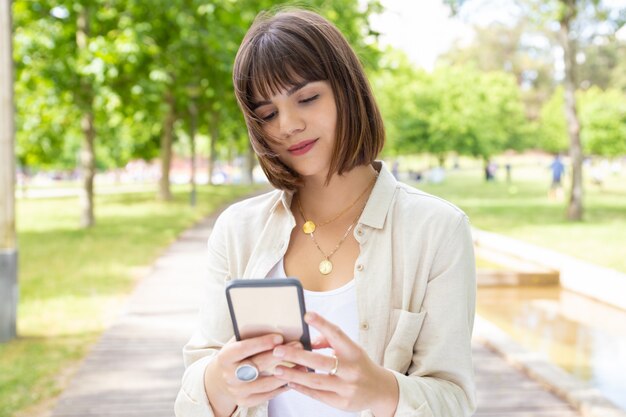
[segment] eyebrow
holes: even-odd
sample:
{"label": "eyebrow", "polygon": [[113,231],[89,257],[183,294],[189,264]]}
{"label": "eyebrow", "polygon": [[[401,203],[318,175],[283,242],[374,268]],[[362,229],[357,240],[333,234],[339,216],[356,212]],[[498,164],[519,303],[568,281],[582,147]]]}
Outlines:
{"label": "eyebrow", "polygon": [[[290,88],[287,92],[287,96],[291,96],[304,87],[311,82],[309,81],[304,81],[297,84]],[[265,101],[253,102],[251,107],[253,111],[259,107],[266,105],[271,104],[271,101],[267,100],[263,100]]]}

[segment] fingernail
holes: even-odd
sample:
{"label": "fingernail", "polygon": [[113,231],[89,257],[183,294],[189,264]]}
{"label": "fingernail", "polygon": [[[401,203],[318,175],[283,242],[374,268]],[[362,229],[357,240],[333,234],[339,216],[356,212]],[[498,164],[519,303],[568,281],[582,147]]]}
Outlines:
{"label": "fingernail", "polygon": [[283,341],[283,339],[281,335],[275,335],[273,338],[274,345],[275,344],[281,344]]}
{"label": "fingernail", "polygon": [[276,347],[273,351],[273,355],[277,357],[281,357],[285,356],[285,350],[281,347]]}
{"label": "fingernail", "polygon": [[307,312],[305,315],[305,321],[309,322],[315,319],[315,314],[311,312]]}

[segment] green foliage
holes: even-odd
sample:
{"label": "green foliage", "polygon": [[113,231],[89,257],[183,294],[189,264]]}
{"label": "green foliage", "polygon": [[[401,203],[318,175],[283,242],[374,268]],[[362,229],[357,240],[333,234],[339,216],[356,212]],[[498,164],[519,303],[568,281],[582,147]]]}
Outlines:
{"label": "green foliage", "polygon": [[12,5],[15,24],[14,58],[16,65],[15,97],[17,110],[16,115],[16,155],[21,165],[45,167],[56,166],[67,168],[75,166],[80,131],[75,121],[79,114],[71,107],[72,98],[71,94],[59,92],[58,86],[66,67],[54,56],[66,54],[65,48],[59,40],[67,36],[67,32],[61,23],[49,16],[49,8],[37,2],[17,1]]}
{"label": "green foliage", "polygon": [[406,153],[425,152],[429,151],[428,143],[429,133],[429,118],[431,113],[436,108],[438,101],[429,85],[431,84],[431,75],[422,70],[414,68],[403,53],[389,48],[381,61],[381,70],[371,73],[372,86],[384,119],[387,136],[386,152],[395,154]]}
{"label": "green foliage", "polygon": [[451,143],[457,153],[488,159],[492,155],[508,148],[520,149],[524,147],[524,134],[523,129],[525,122],[524,109],[519,89],[515,79],[512,75],[501,72],[482,73],[470,67],[447,68],[442,66],[436,70],[434,83],[437,94],[441,99],[440,110],[431,128],[434,141],[440,144],[441,149],[445,149],[445,143]]}
{"label": "green foliage", "polygon": [[561,153],[566,151],[569,146],[569,137],[567,131],[567,127],[564,110],[564,105],[563,88],[559,86],[551,97],[543,106],[540,113],[539,125],[537,141],[534,146],[552,153]]}
{"label": "green foliage", "polygon": [[[142,0],[18,0],[12,3],[15,22],[15,42],[18,156],[21,163],[28,166],[70,168],[75,166],[82,135],[79,124],[83,111],[93,108],[97,134],[96,151],[98,166],[104,168],[123,166],[131,158],[151,159],[158,156],[163,122],[169,110],[167,96],[172,94],[174,117],[178,137],[190,129],[190,104],[196,105],[199,114],[198,132],[217,141],[218,148],[230,148],[242,152],[247,150],[247,137],[242,117],[234,99],[231,77],[232,64],[241,39],[259,11],[292,4],[302,6],[302,2],[256,1],[252,0],[207,2],[200,0],[155,0],[148,5]],[[318,10],[341,28],[368,68],[376,68],[379,56],[374,34],[369,28],[368,15],[380,9],[378,1],[369,1],[364,9],[358,0],[308,1],[306,7]],[[82,9],[88,9],[89,24],[88,49],[78,51],[76,38],[78,17]],[[93,92],[93,104],[86,94],[85,85]]]}
{"label": "green foliage", "polygon": [[394,153],[430,152],[441,159],[451,152],[488,159],[492,155],[505,149],[523,149],[526,145],[526,123],[520,91],[513,76],[502,72],[481,72],[470,66],[440,66],[431,74],[413,69],[402,55],[396,55],[395,60],[383,61],[387,68],[376,75],[374,83],[379,96],[389,135],[389,150]]}
{"label": "green foliage", "polygon": [[[626,154],[626,95],[620,91],[614,89],[603,91],[596,86],[586,91],[579,91],[577,95],[578,110],[581,126],[581,139],[584,151],[588,154],[610,157],[614,157]],[[538,133],[538,147],[552,153],[565,152],[568,147],[567,127],[564,110],[563,88],[558,88],[548,102],[542,108]]]}
{"label": "green foliage", "polygon": [[596,86],[579,94],[580,105],[581,137],[583,147],[587,153],[609,157],[616,157],[626,154],[626,94],[614,89],[603,91]]}
{"label": "green foliage", "polygon": [[[258,11],[296,4],[302,6],[301,2],[251,1],[206,3],[200,0],[155,1],[149,8],[140,0],[39,1],[17,0],[13,5],[16,24],[15,37],[18,158],[26,166],[71,168],[75,165],[82,135],[79,123],[85,103],[81,93],[81,81],[88,81],[95,95],[93,103],[97,133],[96,152],[99,168],[123,166],[129,159],[158,157],[163,122],[168,110],[166,99],[168,92],[174,96],[175,137],[187,138],[190,127],[190,105],[198,107],[199,149],[205,156],[210,148],[205,139],[216,140],[219,155],[245,152],[248,147],[245,126],[234,99],[231,77],[232,62],[240,41]],[[367,23],[369,14],[380,11],[380,4],[372,0],[364,10],[356,0],[315,0],[305,6],[319,11],[339,26],[356,49],[370,74],[386,122],[389,141],[386,152],[429,152],[442,157],[451,152],[487,157],[505,148],[521,148],[538,145],[550,151],[563,151],[563,128],[558,94],[543,108],[537,130],[533,135],[523,116],[521,100],[533,107],[544,93],[530,93],[524,79],[533,78],[533,87],[547,89],[544,62],[536,53],[521,44],[525,27],[520,25],[508,31],[500,26],[480,29],[481,44],[448,54],[446,60],[456,63],[454,67],[442,66],[431,74],[415,68],[398,51],[388,50],[383,55],[376,45],[376,36]],[[83,7],[89,7],[91,31],[88,51],[78,53],[75,40],[77,15]],[[616,61],[618,54],[614,49],[597,47],[597,51]],[[605,133],[602,140],[596,134],[585,142],[604,143],[608,137]],[[186,140],[176,148],[184,154],[189,144]],[[603,123],[591,120],[585,124],[599,126]],[[619,81],[619,71],[613,70],[612,77]],[[494,47],[484,48],[484,42],[491,42]]]}
{"label": "green foliage", "polygon": [[[41,167],[54,167],[67,169],[75,167],[82,137],[80,122],[85,112],[94,112],[96,121],[96,132],[100,137],[111,138],[108,142],[96,143],[100,154],[125,155],[118,147],[124,137],[122,133],[123,117],[120,112],[122,102],[109,85],[118,72],[111,66],[116,62],[130,59],[129,55],[116,50],[115,46],[125,42],[125,36],[118,37],[114,29],[116,22],[115,8],[104,7],[108,2],[98,0],[82,1],[58,1],[48,2],[27,0],[12,3],[15,22],[16,102],[17,112],[17,156],[22,165]],[[87,39],[87,48],[79,49],[77,45],[77,19],[82,9],[88,10],[89,35]],[[118,157],[114,166],[126,161],[129,157]],[[108,147],[114,148],[108,153]]]}

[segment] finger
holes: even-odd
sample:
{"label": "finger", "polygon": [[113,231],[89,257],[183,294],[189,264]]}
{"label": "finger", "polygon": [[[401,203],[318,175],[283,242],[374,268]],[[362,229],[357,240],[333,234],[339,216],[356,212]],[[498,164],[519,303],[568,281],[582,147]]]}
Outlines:
{"label": "finger", "polygon": [[289,383],[293,383],[307,387],[319,391],[326,391],[338,393],[340,390],[340,386],[341,382],[339,378],[322,374],[311,372],[304,372],[282,367],[277,367],[275,373],[275,377]]}
{"label": "finger", "polygon": [[315,350],[327,348],[332,348],[332,347],[325,337],[319,336],[312,342],[311,346],[313,350]]}
{"label": "finger", "polygon": [[273,351],[270,350],[253,356],[249,360],[253,362],[261,373],[266,373],[274,369],[276,365],[277,365],[282,361],[273,355]]}
{"label": "finger", "polygon": [[272,376],[259,376],[259,378],[254,381],[248,382],[244,382],[237,380],[233,382],[231,392],[237,397],[249,397],[255,395],[267,393],[273,391],[282,387],[286,384],[285,381],[279,379]]}
{"label": "finger", "polygon": [[244,400],[238,402],[239,405],[245,407],[253,407],[266,402],[281,394],[290,390],[290,387],[284,385],[272,391],[259,394],[255,394],[250,396]]}
{"label": "finger", "polygon": [[257,368],[262,375],[272,375],[276,366],[280,365],[288,367],[293,367],[297,365],[295,364],[278,358],[273,355],[272,351],[271,351],[254,356],[248,360],[254,363]]}
{"label": "finger", "polygon": [[270,334],[262,336],[248,339],[237,342],[230,345],[224,359],[232,363],[232,364],[237,363],[251,356],[258,354],[262,352],[271,350],[276,346],[283,342],[283,337],[278,334]]}
{"label": "finger", "polygon": [[[256,365],[260,372],[266,372],[273,373],[274,368],[281,363],[286,366],[289,366],[289,364],[284,362],[283,360],[273,355],[273,351],[266,351],[248,358]],[[295,341],[289,343],[285,345],[296,349],[302,350],[303,348],[301,343]]]}
{"label": "finger", "polygon": [[336,325],[328,321],[318,314],[313,312],[307,312],[305,315],[305,321],[319,331],[320,333],[335,350],[338,351],[349,353],[354,344],[354,342]]}
{"label": "finger", "polygon": [[327,372],[334,368],[336,359],[333,357],[314,352],[298,349],[288,346],[277,346],[273,351],[274,356],[284,361],[290,362],[309,368]]}

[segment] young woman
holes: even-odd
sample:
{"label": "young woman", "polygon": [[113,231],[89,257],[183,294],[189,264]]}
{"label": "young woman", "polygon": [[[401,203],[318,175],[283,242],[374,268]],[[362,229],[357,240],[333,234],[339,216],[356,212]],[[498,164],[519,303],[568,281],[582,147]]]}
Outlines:
{"label": "young woman", "polygon": [[[276,190],[231,206],[217,220],[209,241],[209,269],[199,328],[184,349],[186,370],[176,404],[177,417],[214,416],[428,416],[451,417],[468,416],[476,409],[470,344],[475,302],[475,265],[467,215],[451,204],[398,182],[382,163],[375,160],[385,141],[382,120],[361,65],[348,43],[334,26],[312,11],[292,10],[258,16],[242,42],[235,61],[233,76],[236,96],[244,114],[251,139],[262,168]],[[284,344],[281,335],[271,334],[239,342],[235,341],[224,294],[225,283],[232,279],[297,276],[305,289],[306,320],[317,337],[310,352],[295,344]],[[245,368],[253,371],[252,382],[238,371]],[[277,365],[286,360],[299,365],[292,369]]]}

